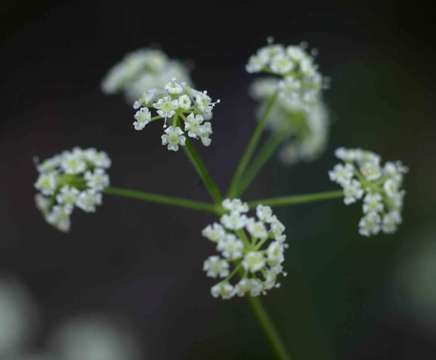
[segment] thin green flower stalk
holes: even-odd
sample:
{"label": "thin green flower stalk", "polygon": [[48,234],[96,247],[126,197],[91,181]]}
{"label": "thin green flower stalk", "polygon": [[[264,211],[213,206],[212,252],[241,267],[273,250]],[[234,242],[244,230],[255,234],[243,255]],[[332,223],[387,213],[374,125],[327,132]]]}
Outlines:
{"label": "thin green flower stalk", "polygon": [[217,185],[211,177],[205,165],[200,156],[194,147],[191,143],[189,139],[187,139],[184,147],[183,148],[188,158],[194,167],[197,173],[203,182],[206,188],[209,193],[215,204],[219,204],[222,200],[221,193]]}
{"label": "thin green flower stalk", "polygon": [[240,161],[233,177],[227,194],[229,198],[237,197],[239,195],[238,188],[241,178],[253,155],[262,133],[267,123],[268,117],[274,104],[277,99],[278,95],[276,91],[270,98],[265,108],[264,112],[257,125],[250,140],[244,153]]}
{"label": "thin green flower stalk", "polygon": [[245,172],[238,187],[237,191],[241,196],[254,180],[259,172],[268,161],[278,148],[283,142],[288,135],[285,133],[280,133],[276,134],[271,134],[267,140],[262,146],[252,163]]}
{"label": "thin green flower stalk", "polygon": [[288,196],[284,196],[264,199],[248,202],[249,208],[254,208],[260,204],[269,206],[274,207],[294,205],[299,204],[303,204],[328,200],[340,199],[344,197],[343,191],[329,191],[316,193],[294,195]]}
{"label": "thin green flower stalk", "polygon": [[109,187],[104,190],[105,194],[111,195],[139,200],[147,202],[178,207],[205,212],[213,213],[218,215],[221,214],[221,209],[213,204],[202,202],[176,197],[151,193],[144,192],[136,190],[114,187]]}
{"label": "thin green flower stalk", "polygon": [[275,326],[259,298],[249,297],[248,299],[254,313],[260,325],[272,347],[276,355],[277,359],[282,360],[292,360],[290,355],[283,343]]}

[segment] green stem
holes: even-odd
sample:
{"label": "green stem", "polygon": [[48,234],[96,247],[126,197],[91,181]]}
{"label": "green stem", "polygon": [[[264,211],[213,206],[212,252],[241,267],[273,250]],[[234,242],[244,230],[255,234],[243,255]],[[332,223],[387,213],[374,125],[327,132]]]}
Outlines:
{"label": "green stem", "polygon": [[285,348],[283,343],[273,323],[265,309],[262,304],[261,300],[257,297],[252,297],[248,297],[254,313],[258,321],[270,343],[278,359],[283,360],[291,360],[291,357]]}
{"label": "green stem", "polygon": [[200,156],[192,145],[189,139],[186,139],[186,144],[183,148],[185,152],[204,184],[211,197],[217,206],[219,204],[223,201],[222,200],[221,192],[216,184],[212,179],[209,174]]}
{"label": "green stem", "polygon": [[248,203],[251,208],[255,207],[260,204],[264,205],[275,206],[284,206],[297,204],[301,204],[320,201],[326,200],[337,199],[344,197],[343,191],[339,190],[340,191],[331,191],[315,193],[287,196],[265,199],[260,200],[252,201]]}
{"label": "green stem", "polygon": [[231,198],[238,196],[238,188],[240,180],[248,164],[251,159],[267,121],[272,108],[277,98],[277,91],[269,100],[266,106],[261,118],[258,123],[256,128],[254,131],[245,151],[239,163],[231,182],[228,193],[228,197]]}
{"label": "green stem", "polygon": [[200,211],[205,211],[213,213],[219,215],[221,212],[220,208],[218,208],[213,204],[205,203],[182,198],[175,197],[144,192],[135,190],[113,187],[108,187],[103,191],[107,194],[123,197],[131,198],[148,202],[179,207],[187,208]]}
{"label": "green stem", "polygon": [[274,153],[278,147],[283,141],[287,137],[286,133],[272,134],[259,151],[258,154],[254,160],[251,165],[244,174],[243,178],[240,183],[239,187],[237,189],[237,193],[241,195],[252,182],[256,177],[259,172],[262,168],[267,162]]}

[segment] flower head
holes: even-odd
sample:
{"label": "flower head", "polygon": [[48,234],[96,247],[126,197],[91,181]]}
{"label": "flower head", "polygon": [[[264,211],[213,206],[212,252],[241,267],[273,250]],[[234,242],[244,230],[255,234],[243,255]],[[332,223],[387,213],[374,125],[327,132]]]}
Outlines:
{"label": "flower head", "polygon": [[307,52],[304,45],[296,46],[291,45],[286,47],[279,44],[270,44],[259,49],[256,54],[251,56],[246,66],[246,70],[250,73],[257,73],[262,72],[275,75],[280,79],[274,87],[274,90],[279,92],[279,95],[289,101],[302,104],[312,103],[318,100],[320,92],[325,84],[312,55]]}
{"label": "flower head", "polygon": [[101,86],[104,93],[111,94],[122,92],[131,103],[142,95],[146,91],[155,88],[162,88],[173,78],[177,78],[188,83],[191,83],[188,69],[180,62],[175,60],[169,59],[167,55],[160,50],[145,48],[134,51],[128,54],[117,64],[109,71],[103,80]]}
{"label": "flower head", "polygon": [[211,256],[204,262],[203,269],[209,277],[223,279],[211,288],[211,296],[229,299],[235,296],[256,296],[263,294],[274,287],[278,287],[277,276],[283,273],[284,251],[287,246],[284,242],[286,239],[284,226],[272,212],[271,207],[260,205],[256,207],[256,216],[248,216],[249,206],[238,199],[225,199],[222,204],[225,211],[221,218],[219,223],[208,225],[201,234],[214,243],[219,254]]}
{"label": "flower head", "polygon": [[405,191],[401,189],[403,180],[403,175],[407,172],[407,168],[403,166],[401,162],[388,162],[382,167],[380,156],[372,152],[359,149],[352,149],[338,148],[335,153],[336,157],[345,163],[335,165],[332,171],[328,173],[331,180],[339,184],[344,189],[344,203],[348,205],[353,203],[360,199],[364,199],[362,209],[364,214],[359,223],[359,233],[364,236],[376,235],[381,231],[385,233],[394,233],[402,221],[401,213]]}
{"label": "flower head", "polygon": [[[186,137],[200,140],[204,146],[209,146],[211,143],[212,126],[209,120],[212,118],[212,110],[219,100],[215,102],[208,96],[206,91],[201,92],[192,88],[185,83],[172,79],[162,88],[150,90],[146,92],[135,102],[133,106],[136,111],[134,117],[136,121],[133,123],[136,130],[142,130],[151,121],[163,120],[165,128],[169,122],[171,127],[166,129],[164,135],[162,135],[162,145],[168,145],[168,150],[177,151],[179,147],[185,145]],[[155,115],[151,114],[155,111]]]}
{"label": "flower head", "polygon": [[255,80],[252,85],[250,91],[253,98],[260,101],[258,112],[263,113],[269,99],[277,93],[278,95],[270,111],[267,126],[278,138],[282,138],[282,144],[279,154],[283,164],[292,164],[300,160],[310,161],[316,159],[325,149],[328,137],[329,121],[328,112],[322,100],[321,91],[327,85],[318,71],[312,55],[308,53],[303,45],[283,47],[283,45],[271,44],[263,48],[259,49],[257,53],[250,58],[246,68],[250,72],[264,72],[275,76]]}
{"label": "flower head", "polygon": [[102,204],[102,191],[109,186],[109,177],[106,172],[112,163],[106,153],[91,148],[83,150],[77,147],[69,151],[65,151],[62,153],[37,164],[37,168],[39,175],[35,183],[35,188],[40,191],[35,196],[35,202],[37,207],[43,214],[47,222],[63,232],[69,231],[71,222],[70,218],[76,206],[86,212],[94,212],[97,206]]}

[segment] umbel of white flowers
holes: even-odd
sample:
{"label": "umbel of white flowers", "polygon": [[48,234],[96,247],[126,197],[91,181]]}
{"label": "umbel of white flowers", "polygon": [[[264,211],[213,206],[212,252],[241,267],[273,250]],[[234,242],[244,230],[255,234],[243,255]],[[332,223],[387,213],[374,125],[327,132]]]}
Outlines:
{"label": "umbel of white flowers", "polygon": [[101,86],[104,93],[109,94],[113,94],[123,92],[129,102],[132,103],[142,95],[146,91],[150,89],[163,87],[169,81],[173,78],[176,78],[187,83],[191,83],[189,73],[186,67],[180,62],[175,60],[169,59],[167,55],[160,50],[155,49],[143,48],[127,54],[124,58],[109,71],[103,80]]}
{"label": "umbel of white flowers", "polygon": [[347,205],[354,203],[359,199],[363,199],[363,216],[359,223],[359,233],[364,236],[376,235],[381,231],[385,233],[394,233],[397,229],[402,220],[401,214],[405,192],[402,188],[403,176],[409,170],[400,162],[386,162],[382,167],[380,156],[372,152],[359,149],[352,149],[338,148],[335,153],[336,157],[345,163],[335,165],[332,171],[329,172],[330,179],[343,187],[344,191],[344,203]]}
{"label": "umbel of white flowers", "polygon": [[318,101],[322,89],[326,84],[318,70],[317,66],[314,62],[312,56],[305,51],[304,45],[296,46],[285,46],[278,44],[270,44],[259,49],[256,54],[252,55],[249,59],[246,69],[249,73],[266,73],[278,76],[279,80],[277,84],[279,95],[286,101],[300,107]]}
{"label": "umbel of white flowers", "polygon": [[134,109],[137,110],[134,116],[135,120],[133,124],[135,129],[139,131],[144,129],[147,124],[153,121],[160,120],[164,120],[164,133],[161,138],[162,144],[167,146],[168,150],[174,151],[178,151],[179,146],[185,146],[187,136],[194,139],[200,139],[204,146],[209,146],[211,142],[212,127],[210,121],[212,117],[212,111],[214,107],[220,100],[213,102],[206,91],[199,91],[192,88],[185,83],[172,79],[163,88],[148,90],[133,105]]}
{"label": "umbel of white flowers", "polygon": [[263,112],[268,101],[276,92],[278,96],[271,109],[267,126],[276,136],[281,136],[283,143],[279,152],[280,158],[284,164],[291,164],[301,160],[311,161],[317,158],[325,148],[328,136],[328,113],[321,97],[322,89],[326,87],[326,82],[319,72],[313,55],[307,52],[305,43],[298,46],[285,46],[278,44],[271,44],[258,50],[256,54],[250,57],[246,68],[248,72],[253,73],[261,72],[275,75],[261,79],[256,79],[251,86],[250,92],[253,98],[262,101],[257,112]]}
{"label": "umbel of white flowers", "polygon": [[222,204],[226,212],[221,218],[220,222],[209,225],[202,231],[202,235],[216,244],[216,248],[220,255],[210,256],[204,263],[203,268],[209,277],[223,279],[211,288],[211,293],[213,297],[225,299],[229,299],[235,296],[258,296],[265,293],[269,290],[280,285],[277,281],[277,277],[281,274],[286,275],[282,266],[284,259],[284,250],[288,247],[285,243],[286,238],[284,226],[273,213],[271,207],[259,205],[256,209],[257,218],[246,215],[249,209],[247,204],[238,199],[225,199]]}
{"label": "umbel of white flowers", "polygon": [[60,155],[56,155],[36,165],[39,175],[34,187],[40,192],[35,195],[35,199],[37,207],[43,214],[47,222],[60,230],[65,232],[69,231],[71,222],[70,218],[75,206],[86,212],[94,212],[97,206],[102,204],[102,192],[109,184],[109,177],[105,171],[111,166],[111,160],[105,152],[99,151],[93,148],[83,149],[77,147],[69,151],[64,151]]}

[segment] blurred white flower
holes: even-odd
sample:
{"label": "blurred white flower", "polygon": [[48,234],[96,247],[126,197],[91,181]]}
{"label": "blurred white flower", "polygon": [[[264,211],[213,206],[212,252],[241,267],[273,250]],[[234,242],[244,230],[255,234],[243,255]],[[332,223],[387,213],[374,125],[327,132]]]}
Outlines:
{"label": "blurred white flower", "polygon": [[176,78],[187,83],[191,83],[189,73],[186,67],[179,61],[169,59],[166,54],[159,50],[145,48],[137,50],[126,55],[121,62],[115,65],[107,74],[103,80],[101,86],[104,93],[111,94],[123,92],[129,102],[131,103],[142,95],[146,91],[155,88],[163,88],[172,78]]}
{"label": "blurred white flower", "polygon": [[69,231],[71,223],[70,217],[75,207],[80,208],[86,212],[94,212],[97,206],[102,204],[102,193],[107,186],[108,188],[110,181],[106,171],[111,165],[111,161],[107,154],[101,151],[91,148],[83,150],[77,147],[69,151],[65,151],[36,165],[39,175],[34,187],[41,192],[35,195],[35,202],[37,207],[43,214],[47,222],[59,230],[65,232]]}
{"label": "blurred white flower", "polygon": [[69,321],[64,324],[55,331],[52,341],[53,350],[56,357],[63,360],[137,360],[142,359],[141,353],[138,345],[130,332],[119,326],[115,323],[103,317],[95,316],[82,316]]}
{"label": "blurred white flower", "polygon": [[35,304],[25,288],[19,282],[3,277],[0,280],[0,358],[5,359],[16,356],[23,351],[32,337],[38,322],[38,312]]}
{"label": "blurred white flower", "polygon": [[[294,98],[280,95],[272,107],[268,118],[267,127],[272,133],[283,138],[281,148],[279,153],[281,161],[286,165],[290,165],[300,161],[311,161],[317,159],[322,153],[326,147],[329,134],[329,115],[325,106],[320,97],[315,101],[309,104],[303,103]],[[256,79],[252,84],[250,93],[255,99],[260,101],[257,113],[262,115],[268,100],[278,88],[278,80],[273,78]]]}

